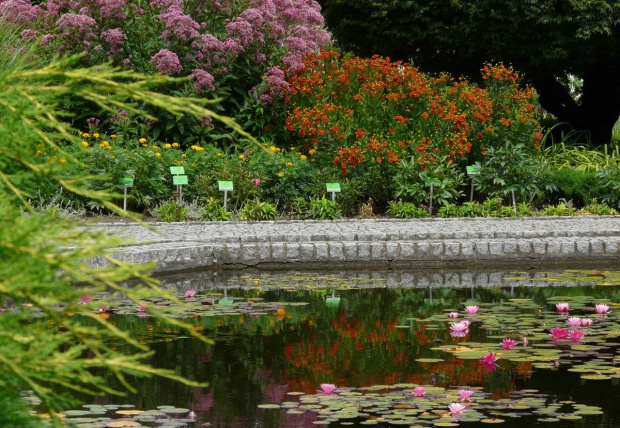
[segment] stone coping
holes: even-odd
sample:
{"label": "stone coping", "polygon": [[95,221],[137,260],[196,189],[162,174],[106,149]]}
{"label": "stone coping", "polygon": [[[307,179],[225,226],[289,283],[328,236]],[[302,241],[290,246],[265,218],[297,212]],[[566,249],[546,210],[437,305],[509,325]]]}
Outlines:
{"label": "stone coping", "polygon": [[[317,269],[364,266],[399,267],[444,267],[521,266],[569,265],[587,263],[612,265],[620,262],[620,216],[589,216],[585,217],[562,217],[443,219],[436,218],[409,220],[378,219],[374,220],[233,222],[151,223],[146,227],[137,223],[91,223],[86,227],[107,231],[114,235],[134,241],[114,251],[116,258],[136,263],[156,262],[155,273],[168,273],[178,271],[208,269],[235,269],[249,267],[268,269]],[[101,258],[90,260],[93,267],[107,263]]]}

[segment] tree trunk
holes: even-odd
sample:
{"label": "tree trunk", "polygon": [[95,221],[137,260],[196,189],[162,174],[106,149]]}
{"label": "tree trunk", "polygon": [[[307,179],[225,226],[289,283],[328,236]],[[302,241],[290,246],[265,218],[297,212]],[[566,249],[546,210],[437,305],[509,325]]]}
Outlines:
{"label": "tree trunk", "polygon": [[585,131],[589,134],[590,142],[594,146],[610,143],[613,128],[620,115],[620,60],[616,59],[600,65],[584,76],[583,91],[579,105],[571,96],[568,89],[551,76],[534,76],[533,83],[539,95],[539,101],[542,107],[557,118],[561,122],[568,124],[571,130]]}

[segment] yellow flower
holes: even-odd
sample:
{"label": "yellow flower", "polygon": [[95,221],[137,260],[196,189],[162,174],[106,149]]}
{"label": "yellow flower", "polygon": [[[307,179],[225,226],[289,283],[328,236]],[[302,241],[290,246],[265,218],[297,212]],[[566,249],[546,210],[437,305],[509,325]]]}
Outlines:
{"label": "yellow flower", "polygon": [[40,156],[42,153],[42,151],[41,150],[37,150],[36,155],[36,156]]}
{"label": "yellow flower", "polygon": [[78,131],[78,135],[81,136],[84,134],[80,131]]}
{"label": "yellow flower", "polygon": [[239,157],[239,159],[244,160],[245,158],[246,157],[242,154],[240,154]]}
{"label": "yellow flower", "polygon": [[217,155],[218,157],[222,157],[224,155],[220,152],[218,152]]}
{"label": "yellow flower", "polygon": [[309,152],[310,155],[314,155],[316,152],[316,150],[314,149],[310,149]]}
{"label": "yellow flower", "polygon": [[93,136],[95,138],[99,138],[99,134],[98,133],[94,133]]}
{"label": "yellow flower", "polygon": [[278,177],[282,178],[283,176],[284,178],[284,173],[283,172],[279,172],[278,175]]}
{"label": "yellow flower", "polygon": [[280,148],[276,148],[276,152],[280,152],[282,150]]}
{"label": "yellow flower", "polygon": [[60,159],[60,163],[66,163],[66,159],[64,157]]}
{"label": "yellow flower", "polygon": [[272,152],[276,152],[276,147],[274,146],[270,146],[270,148],[269,148]]}
{"label": "yellow flower", "polygon": [[294,151],[297,149],[294,147],[290,147],[290,151]]}
{"label": "yellow flower", "polygon": [[116,135],[114,134],[113,133],[110,137],[114,139],[115,137],[116,139]]}
{"label": "yellow flower", "polygon": [[288,162],[287,164],[288,166],[292,166],[294,164],[292,162]]}
{"label": "yellow flower", "polygon": [[300,158],[302,160],[306,160],[307,158],[307,156],[303,155],[301,155]]}
{"label": "yellow flower", "polygon": [[147,142],[147,139],[145,138],[141,138],[137,141],[139,141],[139,143],[143,144]]}
{"label": "yellow flower", "polygon": [[161,157],[161,153],[158,152],[154,155],[158,158]]}
{"label": "yellow flower", "polygon": [[82,141],[82,145],[85,147],[89,147],[89,143],[86,141]]}
{"label": "yellow flower", "polygon": [[179,145],[177,142],[173,142],[172,145],[172,147],[176,148],[180,146]]}
{"label": "yellow flower", "polygon": [[172,147],[172,145],[168,143],[166,143],[165,145],[164,143],[164,148],[169,149],[173,148]]}
{"label": "yellow flower", "polygon": [[85,138],[89,138],[90,136],[91,135],[87,133],[83,133],[82,136]]}
{"label": "yellow flower", "polygon": [[181,156],[184,158],[188,157],[187,156],[184,152]]}
{"label": "yellow flower", "polygon": [[115,159],[115,156],[113,155],[112,154],[111,159]]}

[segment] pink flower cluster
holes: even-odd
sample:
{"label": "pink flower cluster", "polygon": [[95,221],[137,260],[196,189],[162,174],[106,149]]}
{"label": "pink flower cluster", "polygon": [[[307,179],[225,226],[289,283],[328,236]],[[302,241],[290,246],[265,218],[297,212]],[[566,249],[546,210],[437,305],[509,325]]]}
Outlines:
{"label": "pink flower cluster", "polygon": [[178,56],[173,52],[167,49],[162,49],[151,58],[150,63],[155,66],[156,70],[163,74],[177,74],[181,72],[182,68]]}

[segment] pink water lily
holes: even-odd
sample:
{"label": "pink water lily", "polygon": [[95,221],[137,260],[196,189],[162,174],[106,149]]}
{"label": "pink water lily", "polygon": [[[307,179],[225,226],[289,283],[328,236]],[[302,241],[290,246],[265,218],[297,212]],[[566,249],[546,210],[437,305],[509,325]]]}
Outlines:
{"label": "pink water lily", "polygon": [[458,393],[461,398],[460,402],[461,401],[462,402],[466,400],[472,402],[471,397],[474,393],[474,390],[462,389],[457,391],[459,392]]}
{"label": "pink water lily", "polygon": [[193,290],[189,290],[185,292],[185,297],[189,297],[190,298],[195,296],[195,291]]}
{"label": "pink water lily", "polygon": [[418,386],[413,389],[412,394],[415,397],[425,397],[427,393],[425,390],[425,388],[421,386]]}
{"label": "pink water lily", "polygon": [[336,391],[337,387],[335,384],[322,383],[321,385],[320,383],[321,392],[325,393],[326,394],[331,394],[335,389]]}
{"label": "pink water lily", "polygon": [[581,326],[581,318],[577,317],[569,317],[567,321],[568,326]]}
{"label": "pink water lily", "polygon": [[80,297],[80,303],[85,304],[91,301],[92,299],[93,298],[89,295],[84,296]]}
{"label": "pink water lily", "polygon": [[479,307],[474,305],[470,305],[465,308],[466,313],[469,314],[475,314],[478,312],[479,308]]}
{"label": "pink water lily", "polygon": [[452,323],[450,326],[450,330],[454,332],[463,332],[468,329],[469,325],[468,323],[462,322],[458,322],[456,323]]}
{"label": "pink water lily", "polygon": [[484,364],[496,364],[494,363],[498,360],[497,353],[494,353],[490,351],[490,352],[482,357],[481,356],[480,362]]}
{"label": "pink water lily", "polygon": [[558,312],[566,312],[569,310],[570,306],[568,303],[564,302],[560,303],[558,303],[556,304],[556,308]]}
{"label": "pink water lily", "polygon": [[505,350],[509,350],[518,344],[518,342],[510,338],[506,338],[504,339],[503,339],[501,344],[503,349]]}
{"label": "pink water lily", "polygon": [[145,306],[141,305],[138,307],[138,311],[142,313],[146,313],[146,309]]}
{"label": "pink water lily", "polygon": [[568,330],[558,327],[554,327],[556,328],[551,329],[549,334],[555,339],[563,339],[568,338],[569,334]]}
{"label": "pink water lily", "polygon": [[606,314],[610,313],[609,308],[609,306],[604,304],[598,304],[596,305],[595,306],[595,312],[598,314]]}
{"label": "pink water lily", "polygon": [[99,306],[98,308],[98,312],[107,312],[109,308],[108,306]]}
{"label": "pink water lily", "polygon": [[448,315],[449,318],[458,318],[459,316],[458,312],[450,312]]}
{"label": "pink water lily", "polygon": [[469,333],[469,329],[468,329],[464,331],[450,331],[450,335],[451,337],[460,338],[466,337]]}
{"label": "pink water lily", "polygon": [[573,341],[578,341],[584,337],[586,333],[580,330],[570,330],[569,332],[569,336],[571,337]]}
{"label": "pink water lily", "polygon": [[592,326],[593,324],[593,320],[589,318],[585,318],[581,319],[581,326],[585,327]]}
{"label": "pink water lily", "polygon": [[460,403],[452,403],[447,407],[449,407],[449,411],[453,414],[459,414],[463,413],[466,409],[467,407],[464,405]]}

